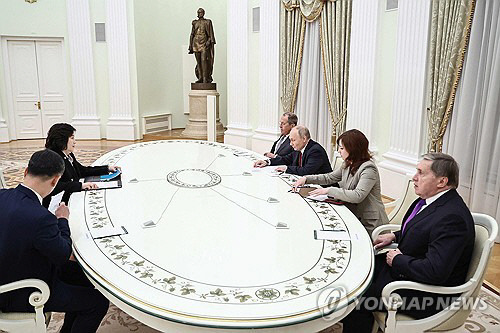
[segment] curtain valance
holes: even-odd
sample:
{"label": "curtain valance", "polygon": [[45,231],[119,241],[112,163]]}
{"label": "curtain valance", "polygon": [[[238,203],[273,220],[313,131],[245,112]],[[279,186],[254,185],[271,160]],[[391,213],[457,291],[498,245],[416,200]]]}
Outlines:
{"label": "curtain valance", "polygon": [[325,0],[282,0],[285,10],[290,11],[300,9],[300,12],[304,18],[307,22],[311,22],[319,18],[322,11]]}

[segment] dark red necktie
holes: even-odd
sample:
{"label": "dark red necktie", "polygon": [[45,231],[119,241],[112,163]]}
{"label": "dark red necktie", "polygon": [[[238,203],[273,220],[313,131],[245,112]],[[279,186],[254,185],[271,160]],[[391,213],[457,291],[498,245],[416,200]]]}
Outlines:
{"label": "dark red necktie", "polygon": [[298,165],[300,167],[302,167],[302,152],[299,152],[299,156]]}

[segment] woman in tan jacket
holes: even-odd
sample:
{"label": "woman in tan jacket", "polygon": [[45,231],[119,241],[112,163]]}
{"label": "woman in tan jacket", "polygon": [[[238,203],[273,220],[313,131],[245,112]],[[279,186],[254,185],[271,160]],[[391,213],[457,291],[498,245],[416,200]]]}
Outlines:
{"label": "woman in tan jacket", "polygon": [[380,225],[388,223],[388,219],[381,198],[381,194],[380,177],[375,163],[372,159],[368,149],[369,143],[364,134],[358,130],[352,129],[341,134],[337,141],[339,152],[344,162],[340,168],[329,173],[316,175],[311,175],[302,177],[294,184],[294,188],[308,184],[332,185],[338,183],[339,187],[319,188],[309,193],[315,195],[326,194],[330,197],[345,202],[347,206],[362,223],[370,235],[374,228]]}

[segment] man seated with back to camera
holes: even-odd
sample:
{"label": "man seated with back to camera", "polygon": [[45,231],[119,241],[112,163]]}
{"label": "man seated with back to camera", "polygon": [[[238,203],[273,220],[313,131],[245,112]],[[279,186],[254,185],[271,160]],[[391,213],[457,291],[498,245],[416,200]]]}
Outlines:
{"label": "man seated with back to camera", "polygon": [[325,149],[319,144],[311,139],[309,130],[304,126],[298,125],[293,128],[290,133],[290,144],[294,150],[287,155],[274,157],[268,160],[259,160],[254,163],[254,167],[263,167],[271,165],[286,165],[276,168],[276,171],[302,176],[306,175],[326,173],[333,171]]}
{"label": "man seated with back to camera", "polygon": [[[380,235],[373,243],[377,250],[394,242],[398,244],[398,248],[376,256],[372,283],[353,312],[342,320],[344,327],[343,332],[371,332],[374,320],[372,311],[385,311],[381,298],[383,288],[391,282],[401,280],[412,281],[439,286],[452,287],[465,283],[474,245],[475,235],[474,221],[468,208],[456,190],[459,180],[459,168],[453,157],[442,153],[427,153],[417,165],[417,171],[413,178],[415,192],[419,197],[410,207],[403,219],[401,231]],[[447,307],[457,295],[447,295],[402,289],[395,291],[403,298],[403,304],[398,312],[419,319],[431,316]]]}
{"label": "man seated with back to camera", "polygon": [[[70,260],[72,245],[68,223],[69,208],[62,202],[53,215],[42,204],[42,198],[51,193],[64,171],[64,162],[62,157],[48,149],[33,153],[24,174],[24,182],[15,188],[0,190],[0,252],[0,285],[26,279],[39,279],[45,281],[50,289],[50,296],[44,307],[44,311],[66,312],[61,333],[78,332],[87,333],[96,331],[109,306],[109,301],[97,290],[92,285],[84,274],[81,268],[74,260]],[[0,294],[0,311],[5,312],[34,312],[34,308],[29,303],[29,296],[36,289],[24,288]]]}

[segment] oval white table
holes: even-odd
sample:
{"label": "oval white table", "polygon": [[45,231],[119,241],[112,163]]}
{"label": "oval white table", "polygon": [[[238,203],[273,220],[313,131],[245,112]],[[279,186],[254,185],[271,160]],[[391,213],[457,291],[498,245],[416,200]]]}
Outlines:
{"label": "oval white table", "polygon": [[[95,165],[114,164],[123,167],[122,188],[73,193],[70,204],[71,212],[70,222],[76,257],[93,283],[116,305],[145,324],[162,331],[185,332],[247,330],[290,332],[314,332],[330,326],[348,313],[368,286],[372,278],[374,257],[370,239],[362,225],[346,207],[311,201],[289,191],[295,176],[274,174],[261,169],[253,170],[253,162],[263,156],[238,147],[202,141],[156,141],[130,145],[110,152],[97,160]],[[327,230],[330,240],[315,239],[315,231]]]}

